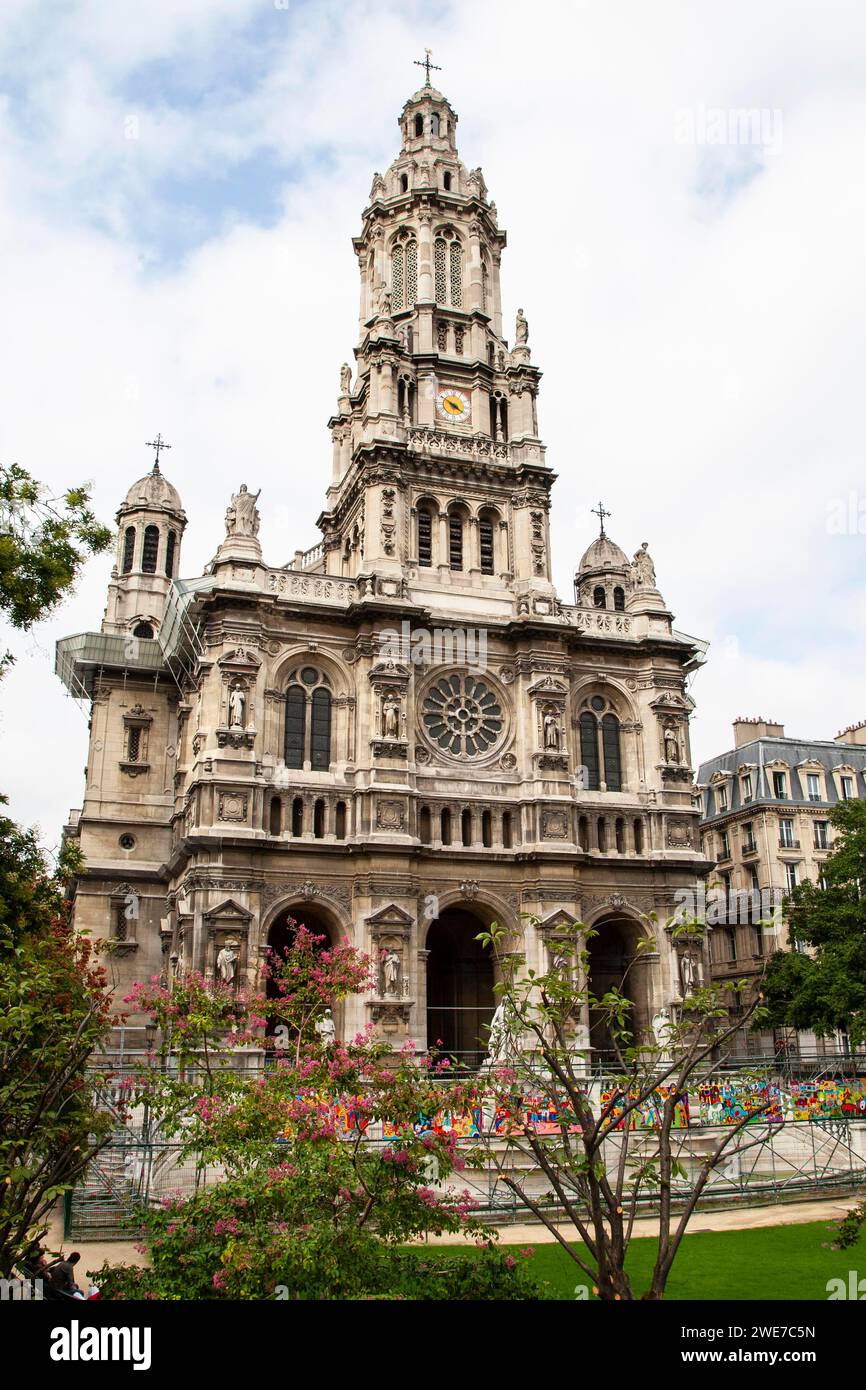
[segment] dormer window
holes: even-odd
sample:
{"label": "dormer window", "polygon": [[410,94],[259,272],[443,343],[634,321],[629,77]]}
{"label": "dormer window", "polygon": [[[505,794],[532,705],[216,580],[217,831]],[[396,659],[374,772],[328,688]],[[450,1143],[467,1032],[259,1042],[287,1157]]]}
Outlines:
{"label": "dormer window", "polygon": [[744,803],[751,802],[753,794],[752,779],[751,774],[744,774],[742,781],[742,797]]}
{"label": "dormer window", "polygon": [[786,775],[784,771],[774,771],[772,774],[773,788],[773,795],[775,799],[787,799],[787,790]]}
{"label": "dormer window", "polygon": [[720,785],[716,791],[716,797],[717,813],[721,814],[726,812],[728,808],[728,804],[727,789],[724,785]]}

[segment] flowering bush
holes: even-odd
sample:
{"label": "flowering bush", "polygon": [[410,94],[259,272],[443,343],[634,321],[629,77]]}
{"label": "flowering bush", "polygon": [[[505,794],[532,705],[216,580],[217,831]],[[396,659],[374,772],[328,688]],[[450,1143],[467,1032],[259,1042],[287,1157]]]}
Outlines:
{"label": "flowering bush", "polygon": [[[315,1024],[336,1001],[369,982],[369,961],[349,946],[327,950],[301,926],[283,959],[271,964],[277,997],[269,999],[190,976],[167,988],[156,981],[136,989],[129,1001],[150,1012],[162,1031],[161,1049],[173,1066],[149,1066],[138,1079],[139,1099],[146,1098],[164,1138],[176,1138],[182,1154],[222,1168],[226,1180],[140,1214],[141,1238],[152,1263],[149,1272],[104,1268],[97,1277],[106,1296],[176,1298],[351,1298],[365,1296],[445,1296],[443,1280],[429,1284],[415,1254],[397,1247],[427,1231],[486,1235],[469,1191],[445,1181],[466,1167],[480,1166],[482,1155],[461,1149],[456,1135],[419,1126],[419,1116],[465,1107],[469,1099],[461,1085],[443,1086],[437,1065],[405,1046],[397,1056],[368,1030],[345,1043],[321,1038]],[[231,1064],[238,1049],[266,1046],[265,1017],[284,1021],[293,1046],[274,1049],[265,1072],[253,1077]],[[519,1298],[526,1281],[512,1264],[473,1253],[468,1260],[482,1282],[502,1281]],[[464,1287],[475,1287],[473,1273],[463,1273]]]}

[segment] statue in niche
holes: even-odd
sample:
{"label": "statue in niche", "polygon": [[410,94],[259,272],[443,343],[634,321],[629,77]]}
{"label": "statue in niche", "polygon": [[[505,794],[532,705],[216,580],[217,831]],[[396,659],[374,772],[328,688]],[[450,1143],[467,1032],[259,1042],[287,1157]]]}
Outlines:
{"label": "statue in niche", "polygon": [[315,1030],[323,1049],[328,1050],[336,1044],[336,1028],[330,1009],[325,1009],[323,1016],[315,1021]]}
{"label": "statue in niche", "polygon": [[400,701],[396,695],[391,694],[386,696],[383,702],[383,737],[390,739],[400,738]]}
{"label": "statue in niche", "polygon": [[667,1008],[661,1007],[653,1017],[651,1025],[656,1045],[660,1052],[660,1061],[670,1060],[670,1045],[673,1025]]}
{"label": "statue in niche", "polygon": [[351,381],[351,369],[348,363],[343,363],[340,370],[340,395],[345,396],[350,393]]}
{"label": "statue in niche", "polygon": [[513,1013],[507,999],[502,999],[496,1009],[491,1022],[485,1065],[490,1066],[506,1063],[514,1054],[514,1020]]}
{"label": "statue in niche", "polygon": [[680,974],[684,998],[693,994],[697,980],[697,971],[695,959],[690,952],[685,952],[681,958],[680,965]]}
{"label": "statue in niche", "polygon": [[383,959],[383,972],[384,994],[387,998],[399,995],[399,985],[401,961],[399,954],[393,948],[385,952]]}
{"label": "statue in niche", "polygon": [[544,748],[549,751],[558,751],[560,744],[560,730],[558,721],[556,715],[551,712],[545,714],[543,721],[543,736]]}
{"label": "statue in niche", "polygon": [[518,308],[516,317],[515,338],[515,342],[518,346],[527,344],[528,340],[528,321],[525,316],[522,308]]}
{"label": "statue in niche", "polygon": [[216,958],[216,966],[218,975],[222,982],[230,985],[234,983],[239,959],[238,942],[236,938],[228,938],[223,945]]}
{"label": "statue in niche", "polygon": [[668,763],[675,764],[679,763],[680,757],[679,744],[675,727],[672,725],[666,725],[663,735],[664,743],[665,759]]}
{"label": "statue in niche", "polygon": [[261,490],[254,495],[249,493],[246,484],[241,484],[239,492],[233,496],[226,512],[225,522],[227,536],[258,536],[260,517],[256,504]]}
{"label": "statue in niche", "polygon": [[230,728],[243,728],[246,703],[246,693],[242,685],[238,683],[232,686],[228,698],[229,718]]}
{"label": "statue in niche", "polygon": [[639,549],[635,554],[632,565],[635,584],[640,588],[654,588],[656,584],[656,575],[654,565],[647,548],[648,543],[644,541]]}

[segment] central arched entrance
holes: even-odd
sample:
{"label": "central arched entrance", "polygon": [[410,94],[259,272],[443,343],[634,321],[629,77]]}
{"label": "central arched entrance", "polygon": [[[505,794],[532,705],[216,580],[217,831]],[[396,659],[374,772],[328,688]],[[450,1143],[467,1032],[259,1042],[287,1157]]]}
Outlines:
{"label": "central arched entrance", "polygon": [[[280,912],[269,927],[267,942],[274,956],[282,960],[285,952],[293,943],[298,926],[303,924],[315,937],[321,937],[320,949],[328,949],[334,945],[336,938],[335,930],[324,913],[318,909],[309,907],[305,904],[296,904]],[[276,981],[267,975],[265,991],[267,999],[275,999],[280,996]],[[275,1017],[268,1017],[266,1032],[271,1036],[278,1021]]]}
{"label": "central arched entrance", "polygon": [[485,924],[469,910],[454,907],[446,910],[431,924],[427,937],[427,1044],[450,1056],[461,1068],[478,1069],[486,1054],[490,1023],[497,1003],[493,990],[494,968],[492,953],[475,939]]}
{"label": "central arched entrance", "polygon": [[[637,1016],[635,985],[632,966],[636,953],[636,929],[631,921],[620,918],[607,920],[594,924],[593,928],[598,934],[588,942],[589,970],[589,990],[594,999],[600,999],[609,991],[614,989],[625,995],[633,1004],[628,1021],[636,1040],[639,1035],[640,1021]],[[590,1044],[593,1049],[593,1060],[597,1062],[615,1062],[614,1041],[605,1010],[591,1006],[589,1013]]]}

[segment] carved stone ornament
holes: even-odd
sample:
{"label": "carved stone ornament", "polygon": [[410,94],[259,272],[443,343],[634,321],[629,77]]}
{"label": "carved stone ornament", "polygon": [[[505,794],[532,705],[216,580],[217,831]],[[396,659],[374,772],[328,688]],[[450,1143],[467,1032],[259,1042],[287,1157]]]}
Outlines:
{"label": "carved stone ornament", "polygon": [[565,809],[545,810],[541,818],[541,828],[542,838],[550,840],[558,839],[565,840],[569,839],[568,813]]}
{"label": "carved stone ornament", "polygon": [[218,820],[222,822],[232,822],[241,823],[246,822],[248,810],[248,796],[239,792],[220,792],[218,799]]}

